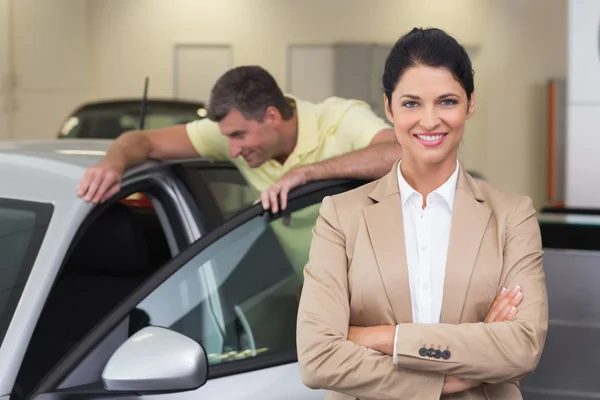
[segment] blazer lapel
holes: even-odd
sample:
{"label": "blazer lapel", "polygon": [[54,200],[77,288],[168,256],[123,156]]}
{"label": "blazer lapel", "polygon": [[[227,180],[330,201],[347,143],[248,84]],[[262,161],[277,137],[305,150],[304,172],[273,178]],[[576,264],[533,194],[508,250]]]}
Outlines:
{"label": "blazer lapel", "polygon": [[467,291],[471,276],[483,237],[491,215],[491,210],[482,203],[483,197],[479,192],[472,178],[468,176],[461,165],[457,186],[452,214],[452,220],[446,267],[441,318],[442,323],[458,324],[460,322]]}
{"label": "blazer lapel", "polygon": [[397,172],[398,163],[396,163],[393,170],[380,180],[370,196],[370,197],[378,203],[364,209],[366,224],[379,270],[389,302],[398,323],[408,323],[413,321],[409,281],[405,246],[401,199],[398,189]]}

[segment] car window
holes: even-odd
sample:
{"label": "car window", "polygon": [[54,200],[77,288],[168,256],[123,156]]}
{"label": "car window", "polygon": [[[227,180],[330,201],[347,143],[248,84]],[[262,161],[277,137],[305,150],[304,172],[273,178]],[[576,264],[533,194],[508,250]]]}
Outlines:
{"label": "car window", "polygon": [[248,183],[240,172],[236,169],[219,169],[213,168],[211,169],[200,169],[198,172],[206,182],[209,190],[215,199],[218,206],[225,220],[230,218],[242,210],[253,205],[261,193]]}
{"label": "car window", "polygon": [[212,165],[203,164],[186,167],[187,178],[191,191],[199,205],[206,213],[213,209],[219,216],[205,216],[204,224],[210,225],[208,230],[213,229],[240,212],[252,206],[260,194],[233,165],[225,162],[219,162]]}
{"label": "car window", "polygon": [[126,197],[102,211],[76,239],[49,294],[26,353],[18,379],[21,390],[27,392],[98,323],[114,308],[137,288],[147,278],[172,258],[172,252],[167,240],[167,235],[148,194],[144,192],[137,192]]}
{"label": "car window", "polygon": [[150,324],[168,327],[198,341],[205,347],[210,365],[214,365],[264,355],[272,355],[295,351],[295,327],[296,313],[302,286],[302,270],[308,258],[308,252],[312,235],[311,231],[318,215],[318,204],[291,213],[289,221],[281,219],[272,222],[265,216],[254,219],[223,237],[191,261],[136,307],[145,314]]}
{"label": "car window", "polygon": [[0,345],[3,340],[27,279],[34,263],[46,232],[52,213],[53,205],[24,201],[0,199],[0,255],[2,259],[0,271]]}
{"label": "car window", "polygon": [[[95,138],[114,139],[126,131],[137,129],[139,125],[140,115],[140,109],[131,110],[131,107],[126,107],[120,108],[116,105],[112,108],[90,109],[79,112],[75,115],[67,119],[60,130],[60,138]],[[184,124],[201,118],[197,110],[187,107],[184,109],[178,109],[174,105],[171,110],[165,110],[163,106],[157,110],[150,104],[146,111],[144,122],[144,129],[156,129],[180,124]]]}

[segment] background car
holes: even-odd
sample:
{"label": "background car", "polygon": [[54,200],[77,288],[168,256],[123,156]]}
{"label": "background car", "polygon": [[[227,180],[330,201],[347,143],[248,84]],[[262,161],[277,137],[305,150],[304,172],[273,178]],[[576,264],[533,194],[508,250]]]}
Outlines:
{"label": "background car", "polygon": [[[114,139],[127,130],[137,129],[140,125],[140,121],[142,98],[137,99],[129,99],[109,100],[85,103],[72,112],[61,126],[57,135],[58,138],[103,139]],[[148,99],[145,107],[144,129],[160,128],[178,124],[183,124],[206,117],[206,106],[202,102],[167,99]]]}

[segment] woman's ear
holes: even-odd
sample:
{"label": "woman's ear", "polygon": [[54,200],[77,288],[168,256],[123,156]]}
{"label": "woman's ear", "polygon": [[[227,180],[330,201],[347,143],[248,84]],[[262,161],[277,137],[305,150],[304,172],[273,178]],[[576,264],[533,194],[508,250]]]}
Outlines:
{"label": "woman's ear", "polygon": [[393,115],[388,98],[386,94],[383,94],[384,99],[385,111],[388,120],[393,126],[394,122],[393,119]]}
{"label": "woman's ear", "polygon": [[474,91],[471,95],[471,98],[468,105],[467,114],[467,119],[468,119],[474,114],[475,108],[475,93]]}

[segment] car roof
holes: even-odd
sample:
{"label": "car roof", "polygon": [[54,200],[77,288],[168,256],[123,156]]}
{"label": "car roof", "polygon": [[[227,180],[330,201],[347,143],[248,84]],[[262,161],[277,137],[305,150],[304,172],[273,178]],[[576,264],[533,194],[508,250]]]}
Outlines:
{"label": "car roof", "polygon": [[[0,141],[0,197],[54,202],[76,200],[70,193],[75,193],[77,185],[87,168],[101,161],[113,140],[79,139],[53,139],[51,140],[32,140]],[[138,167],[127,171],[126,177],[156,165],[156,162],[148,162]],[[169,163],[176,163],[183,162],[176,160]],[[196,160],[204,160],[200,157]]]}

